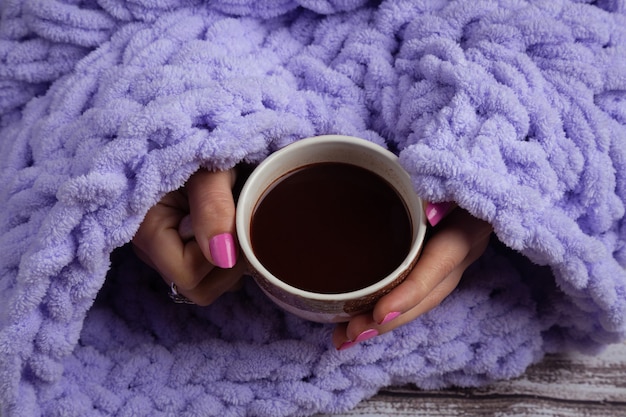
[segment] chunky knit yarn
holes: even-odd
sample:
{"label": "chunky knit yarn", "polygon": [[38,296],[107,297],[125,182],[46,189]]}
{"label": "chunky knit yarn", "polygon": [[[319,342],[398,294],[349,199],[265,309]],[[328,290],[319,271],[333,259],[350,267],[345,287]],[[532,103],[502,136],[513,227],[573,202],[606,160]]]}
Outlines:
{"label": "chunky knit yarn", "polygon": [[[386,385],[412,383],[420,387],[473,386],[519,375],[546,353],[576,349],[591,353],[624,338],[626,309],[626,6],[624,1],[496,1],[234,0],[4,0],[0,7],[0,412],[4,416],[301,416],[347,410]],[[431,201],[453,201],[494,226],[494,237],[485,254],[467,271],[460,285],[439,307],[403,327],[342,352],[330,346],[331,326],[304,321],[278,309],[249,281],[240,292],[226,294],[210,307],[174,305],[159,277],[136,260],[127,246],[146,213],[166,192],[179,188],[197,168],[227,169],[241,162],[256,163],[277,149],[300,138],[331,133],[360,136],[397,151],[420,196]]]}

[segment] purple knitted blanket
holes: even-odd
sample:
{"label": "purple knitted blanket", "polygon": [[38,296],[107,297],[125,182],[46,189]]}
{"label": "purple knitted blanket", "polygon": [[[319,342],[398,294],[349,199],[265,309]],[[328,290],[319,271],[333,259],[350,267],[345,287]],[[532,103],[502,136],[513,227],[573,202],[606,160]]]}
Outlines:
{"label": "purple knitted blanket", "polygon": [[[516,376],[547,353],[575,349],[592,353],[624,338],[626,327],[626,5],[624,0],[381,1],[347,0],[2,0],[0,12],[0,416],[303,416],[348,410],[386,385],[412,383],[420,387],[473,386]],[[164,282],[135,259],[127,246],[149,208],[165,193],[178,188],[201,166],[224,169],[244,161],[254,163],[296,139],[330,133],[360,136],[397,151],[420,196],[431,201],[453,201],[494,226],[494,238],[486,252],[467,272],[459,287],[437,308],[406,326],[341,352],[330,345],[331,326],[307,322],[279,310],[251,283],[205,308],[170,303]]]}

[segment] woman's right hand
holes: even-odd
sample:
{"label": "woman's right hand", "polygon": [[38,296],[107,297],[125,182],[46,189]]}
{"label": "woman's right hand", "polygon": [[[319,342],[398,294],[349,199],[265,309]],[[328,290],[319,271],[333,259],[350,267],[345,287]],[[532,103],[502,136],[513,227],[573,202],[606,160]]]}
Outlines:
{"label": "woman's right hand", "polygon": [[418,262],[403,282],[378,301],[373,311],[355,316],[348,322],[337,325],[332,337],[336,349],[345,349],[374,336],[388,332],[415,319],[439,305],[458,285],[465,270],[482,255],[486,248],[493,230],[490,224],[473,216],[462,208],[456,208],[439,224],[433,230],[432,236],[426,241]]}
{"label": "woman's right hand", "polygon": [[150,209],[132,241],[136,254],[147,264],[156,270],[170,287],[174,283],[177,292],[197,305],[208,305],[225,292],[237,288],[245,270],[244,262],[238,259],[238,251],[235,228],[235,205],[232,190],[236,175],[235,170],[212,172],[201,169],[192,175],[184,187],[165,195],[160,202]]}

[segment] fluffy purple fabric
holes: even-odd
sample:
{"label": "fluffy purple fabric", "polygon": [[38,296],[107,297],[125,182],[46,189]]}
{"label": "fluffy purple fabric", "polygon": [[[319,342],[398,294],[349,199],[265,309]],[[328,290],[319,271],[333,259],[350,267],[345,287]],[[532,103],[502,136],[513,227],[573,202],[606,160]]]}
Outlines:
{"label": "fluffy purple fabric", "polygon": [[[374,4],[365,0],[239,1],[6,0],[0,4],[0,211],[0,414],[8,416],[293,416],[347,410],[388,384],[414,383],[421,387],[471,386],[518,375],[546,353],[575,349],[591,352],[624,338],[626,311],[626,60],[626,4],[622,1],[386,1]],[[244,161],[254,163],[292,141],[328,132],[359,136],[396,150],[421,196],[432,201],[451,200],[493,225],[496,235],[486,253],[467,272],[460,286],[435,310],[392,332],[338,353],[329,343],[330,326],[307,322],[280,311],[251,283],[206,308],[171,304],[162,281],[138,262],[127,246],[146,212],[165,193],[179,187],[201,166],[224,169]]]}

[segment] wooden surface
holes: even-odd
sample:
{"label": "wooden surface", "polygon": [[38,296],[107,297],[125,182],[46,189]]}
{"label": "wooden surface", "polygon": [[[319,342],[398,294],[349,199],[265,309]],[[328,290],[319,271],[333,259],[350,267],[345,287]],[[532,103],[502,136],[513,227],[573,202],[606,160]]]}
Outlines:
{"label": "wooden surface", "polygon": [[539,364],[530,367],[524,375],[514,380],[504,381],[478,389],[451,389],[440,391],[423,391],[410,387],[394,387],[382,390],[374,397],[361,403],[357,408],[346,414],[322,415],[318,417],[348,417],[426,416],[431,417],[456,416],[470,417],[507,416],[551,416],[576,417],[583,416],[626,417],[626,344],[612,345],[600,355],[595,357],[578,354],[563,356],[549,356]]}

